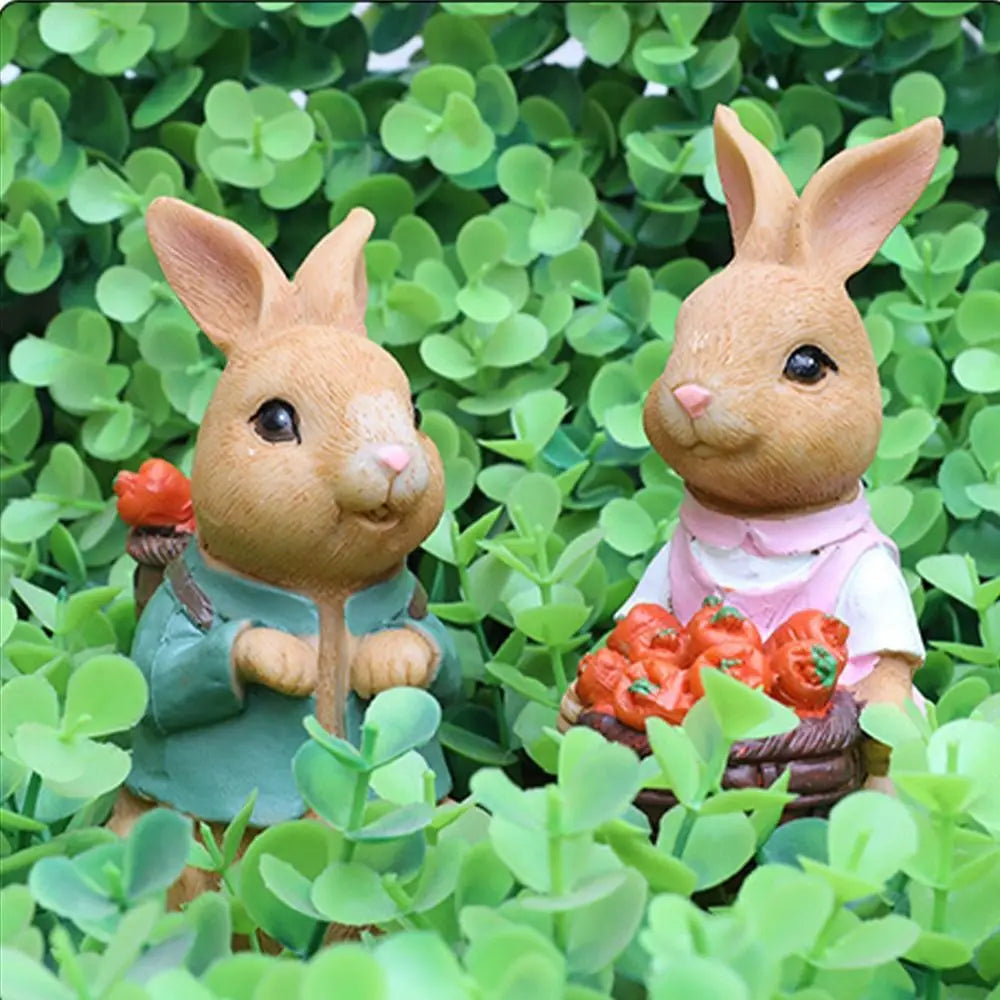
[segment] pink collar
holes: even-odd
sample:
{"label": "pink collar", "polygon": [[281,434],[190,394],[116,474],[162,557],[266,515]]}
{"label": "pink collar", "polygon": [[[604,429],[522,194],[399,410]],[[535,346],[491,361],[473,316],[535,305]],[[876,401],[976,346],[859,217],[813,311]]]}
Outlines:
{"label": "pink collar", "polygon": [[679,514],[681,524],[690,535],[704,543],[726,549],[740,548],[759,556],[780,556],[810,553],[851,536],[871,523],[870,509],[862,488],[854,500],[831,509],[781,520],[743,519],[709,510],[686,492]]}

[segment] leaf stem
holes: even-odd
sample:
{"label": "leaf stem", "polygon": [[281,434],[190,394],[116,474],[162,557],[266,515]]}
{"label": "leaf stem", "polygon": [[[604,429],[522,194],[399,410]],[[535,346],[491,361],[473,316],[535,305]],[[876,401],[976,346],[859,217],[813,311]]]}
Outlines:
{"label": "leaf stem", "polygon": [[[548,848],[550,875],[550,890],[552,895],[558,897],[566,892],[562,836],[557,832],[550,832],[548,838]],[[558,787],[550,786],[548,790],[547,811],[547,824],[549,831],[559,831],[561,823],[561,806]],[[564,952],[566,946],[567,932],[565,911],[558,910],[553,913],[553,929],[556,946]]]}
{"label": "leaf stem", "polygon": [[[29,780],[20,814],[30,819],[35,819],[35,811],[41,787],[41,777],[37,772],[33,772]],[[32,831],[24,829],[17,832],[17,850],[25,848],[30,844]]]}

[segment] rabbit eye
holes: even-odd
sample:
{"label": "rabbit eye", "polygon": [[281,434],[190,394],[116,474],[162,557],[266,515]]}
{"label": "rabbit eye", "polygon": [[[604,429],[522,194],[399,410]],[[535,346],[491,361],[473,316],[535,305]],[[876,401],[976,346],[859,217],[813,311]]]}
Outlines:
{"label": "rabbit eye", "polygon": [[411,400],[411,408],[414,428],[419,431],[420,429],[422,419],[422,415],[417,405],[415,400]]}
{"label": "rabbit eye", "polygon": [[787,359],[783,371],[784,376],[793,381],[806,384],[815,384],[825,377],[827,370],[838,371],[838,366],[823,350],[816,346],[807,344],[796,348]]}
{"label": "rabbit eye", "polygon": [[301,443],[296,412],[293,406],[282,399],[271,399],[262,404],[251,419],[255,433],[264,440],[272,443],[291,442]]}

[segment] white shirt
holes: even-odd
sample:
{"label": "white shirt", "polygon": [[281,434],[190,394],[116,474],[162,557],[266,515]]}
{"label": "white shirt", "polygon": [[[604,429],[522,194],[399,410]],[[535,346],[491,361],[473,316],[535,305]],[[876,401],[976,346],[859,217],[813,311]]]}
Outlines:
{"label": "white shirt", "polygon": [[[905,580],[886,546],[876,546],[864,552],[847,577],[832,613],[849,626],[851,656],[887,651],[903,653],[922,659],[926,654]],[[811,553],[764,557],[752,555],[740,548],[726,549],[691,540],[692,554],[719,586],[736,591],[764,590],[792,580],[797,576],[806,577],[816,556]],[[670,595],[668,542],[654,557],[631,596],[615,615],[623,618],[634,605],[647,602],[667,606]]]}

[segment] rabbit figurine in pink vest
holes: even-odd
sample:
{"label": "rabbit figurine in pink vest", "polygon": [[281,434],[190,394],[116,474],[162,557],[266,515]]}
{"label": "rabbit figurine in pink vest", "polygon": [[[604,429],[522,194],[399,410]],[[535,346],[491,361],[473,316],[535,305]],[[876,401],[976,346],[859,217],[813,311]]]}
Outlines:
{"label": "rabbit figurine in pink vest", "polygon": [[[873,523],[860,478],[874,457],[881,430],[882,401],[876,364],[864,325],[844,286],[847,279],[863,267],[921,194],[936,165],[942,138],[941,121],[928,118],[897,134],[838,154],[817,172],[799,198],[772,153],[742,127],[733,110],[719,106],[714,119],[715,149],[735,246],[732,262],[693,291],[679,311],[673,348],[664,372],[650,390],[644,409],[644,426],[655,451],[683,478],[686,490],[675,535],[653,560],[619,617],[641,601],[662,604],[686,622],[708,595],[717,595],[752,619],[764,638],[794,612],[813,608],[837,615],[850,626],[849,662],[840,680],[860,701],[902,701],[916,694],[911,678],[925,651],[894,544]],[[886,761],[872,754],[869,773],[876,774]]]}

